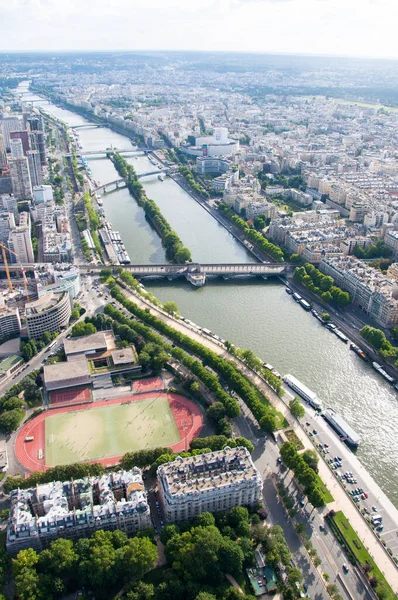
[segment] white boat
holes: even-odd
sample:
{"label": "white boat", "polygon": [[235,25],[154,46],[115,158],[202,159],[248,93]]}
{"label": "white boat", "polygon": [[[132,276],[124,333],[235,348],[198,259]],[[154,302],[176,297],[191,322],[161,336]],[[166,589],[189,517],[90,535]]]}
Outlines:
{"label": "white boat", "polygon": [[314,408],[317,410],[321,410],[321,403],[315,393],[293,376],[287,373],[283,378],[283,380],[292,390],[296,392],[307,402]]}

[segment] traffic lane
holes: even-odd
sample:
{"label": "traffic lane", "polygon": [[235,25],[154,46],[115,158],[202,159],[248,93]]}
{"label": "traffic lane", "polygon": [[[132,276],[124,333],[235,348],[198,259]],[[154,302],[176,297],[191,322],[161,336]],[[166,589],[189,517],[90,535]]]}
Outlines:
{"label": "traffic lane", "polygon": [[[309,434],[315,430],[317,434],[311,436],[312,441],[319,451],[319,443],[323,444],[327,443],[329,447],[326,449],[327,453],[323,455],[326,462],[330,464],[328,460],[337,457],[342,458],[342,467],[335,469],[331,469],[334,474],[339,485],[339,479],[336,475],[337,473],[342,474],[347,472],[352,472],[354,479],[356,479],[356,483],[351,484],[343,480],[346,487],[347,496],[351,499],[352,497],[348,492],[356,488],[362,488],[369,497],[366,499],[360,499],[358,505],[360,509],[366,508],[369,512],[369,517],[373,514],[380,514],[383,518],[383,530],[380,534],[382,540],[385,539],[388,547],[392,550],[394,557],[398,552],[398,535],[396,535],[398,528],[398,524],[390,515],[383,505],[378,495],[372,489],[378,485],[374,482],[368,482],[369,474],[365,478],[363,472],[365,470],[345,443],[341,442],[336,433],[330,428],[325,420],[317,413],[311,409],[303,402],[303,404],[306,409],[306,416],[302,419],[304,431],[305,429]],[[375,512],[372,507],[377,509]],[[306,423],[310,424],[308,427]]]}
{"label": "traffic lane", "polygon": [[284,505],[277,495],[276,490],[272,476],[268,475],[264,481],[263,492],[264,503],[269,515],[268,519],[270,525],[279,525],[283,530],[284,535],[295,565],[302,570],[303,576],[303,582],[307,587],[309,597],[321,600],[330,600],[320,574],[311,563],[299,537],[298,536],[290,519],[286,517],[286,513]]}
{"label": "traffic lane", "polygon": [[355,570],[349,567],[348,573],[344,573],[343,565],[349,565],[349,560],[337,542],[336,538],[330,531],[321,514],[317,511],[311,508],[309,509],[307,504],[303,507],[300,506],[300,501],[304,499],[290,471],[285,478],[285,485],[291,494],[296,498],[298,513],[296,518],[306,527],[306,533],[322,562],[322,572],[327,572],[332,582],[339,584],[335,580],[339,573],[344,579],[348,592],[354,598],[362,598],[365,600],[373,600],[366,587]]}

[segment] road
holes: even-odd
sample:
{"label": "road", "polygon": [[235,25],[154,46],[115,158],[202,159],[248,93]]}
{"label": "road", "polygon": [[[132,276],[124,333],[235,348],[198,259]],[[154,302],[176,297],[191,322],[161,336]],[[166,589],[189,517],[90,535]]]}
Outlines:
{"label": "road", "polygon": [[[264,501],[269,510],[273,522],[281,525],[286,533],[289,546],[292,550],[295,561],[305,567],[305,581],[312,598],[320,599],[329,597],[326,592],[321,573],[308,563],[308,557],[291,523],[287,518],[283,508],[277,501],[272,477],[272,473],[277,471],[276,462],[279,455],[279,450],[277,444],[268,439],[264,442],[260,442],[256,436],[255,427],[248,422],[244,423],[244,417],[240,417],[238,423],[241,433],[256,443],[253,458],[264,479]],[[315,538],[316,530],[310,529],[311,540],[317,548],[320,557],[322,561],[322,572],[328,572],[333,583],[335,578],[343,598],[362,598],[369,600],[368,592],[358,582],[358,571],[352,567],[344,580],[347,584],[346,588],[339,583],[343,575],[342,566],[347,560],[331,534],[326,538]],[[151,305],[151,312],[155,313],[169,325],[195,339],[218,354],[227,356],[225,350],[220,344],[205,337],[192,327],[168,315]],[[128,294],[133,301],[144,308],[149,306],[148,302],[142,298],[132,294]],[[314,513],[314,521],[315,527],[323,523],[323,513],[330,509]],[[270,390],[259,377],[255,374],[256,384],[270,396]],[[305,448],[312,448],[311,444],[305,433],[301,429],[301,437],[305,443]],[[286,406],[278,399],[278,408],[288,415]],[[339,487],[328,469],[324,463],[324,468],[335,486]],[[350,503],[344,491],[340,489],[341,494],[349,505]],[[250,377],[249,370],[244,365],[242,369]],[[246,407],[245,414],[250,416]],[[352,510],[357,511],[353,506],[349,506]],[[228,356],[232,360],[236,360],[232,356]],[[323,472],[321,477],[325,479]],[[366,524],[362,521],[362,527]],[[382,557],[388,560],[386,556]]]}

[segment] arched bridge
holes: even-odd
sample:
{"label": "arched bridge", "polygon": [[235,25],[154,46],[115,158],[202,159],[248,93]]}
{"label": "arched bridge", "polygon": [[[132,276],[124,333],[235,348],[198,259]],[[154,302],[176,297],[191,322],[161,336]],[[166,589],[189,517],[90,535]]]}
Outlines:
{"label": "arched bridge", "polygon": [[133,148],[127,149],[117,149],[109,148],[107,149],[84,151],[81,154],[85,156],[99,155],[104,155],[105,158],[109,154],[111,154],[116,152],[119,154],[130,154],[138,156],[143,156],[145,153],[142,151],[138,151]]}
{"label": "arched bridge", "polygon": [[[126,183],[124,178],[121,178],[100,186],[92,190],[92,193],[99,193],[101,192],[105,194],[116,190],[120,188],[126,187]],[[168,168],[160,169],[162,170],[156,169],[158,170],[153,170],[136,175],[138,179],[153,175],[167,174]]]}
{"label": "arched bridge", "polygon": [[90,129],[103,128],[109,126],[105,124],[86,123],[88,124],[84,124],[72,126],[69,128],[74,130],[81,129]]}

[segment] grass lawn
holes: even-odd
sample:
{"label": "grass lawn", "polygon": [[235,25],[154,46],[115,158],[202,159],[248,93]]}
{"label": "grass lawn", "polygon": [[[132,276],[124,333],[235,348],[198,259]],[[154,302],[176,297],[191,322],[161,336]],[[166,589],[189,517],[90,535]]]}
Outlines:
{"label": "grass lawn", "polygon": [[318,488],[321,492],[323,496],[324,500],[326,504],[334,501],[334,498],[327,487],[324,483],[320,477],[318,473],[316,473],[317,480],[317,486]]}
{"label": "grass lawn", "polygon": [[293,443],[295,446],[297,451],[300,451],[304,449],[304,447],[301,441],[298,437],[296,433],[291,429],[284,431],[284,433],[289,442]]}
{"label": "grass lawn", "polygon": [[355,531],[352,527],[342,511],[338,511],[333,518],[333,521],[355,557],[362,566],[369,564],[372,568],[369,575],[376,578],[379,583],[376,592],[381,588],[385,594],[383,597],[386,600],[396,600],[396,596],[379,569],[358,537]]}
{"label": "grass lawn", "polygon": [[141,449],[172,445],[180,441],[180,435],[167,398],[154,396],[153,398],[120,404],[107,405],[97,408],[93,408],[50,415],[45,421],[45,461],[47,466],[54,466],[111,457],[120,456],[129,451],[134,451]]}

